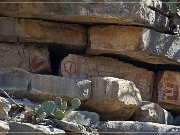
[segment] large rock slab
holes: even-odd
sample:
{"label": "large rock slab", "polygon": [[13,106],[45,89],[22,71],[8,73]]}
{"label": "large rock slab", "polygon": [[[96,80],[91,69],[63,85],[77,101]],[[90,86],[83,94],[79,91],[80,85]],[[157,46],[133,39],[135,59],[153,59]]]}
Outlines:
{"label": "large rock slab", "polygon": [[147,0],[136,0],[131,3],[130,3],[125,0],[120,1],[122,2],[114,2],[110,3],[104,0],[103,0],[99,2],[95,2],[92,0],[80,0],[75,3],[71,3],[75,1],[71,0],[67,0],[69,1],[56,4],[58,3],[11,3],[5,4],[7,3],[1,3],[0,5],[0,9],[1,15],[5,16],[9,16],[21,18],[34,18],[57,21],[71,22],[86,23],[110,23],[128,25],[138,25],[149,26],[159,29],[157,30],[162,30],[163,26],[167,25],[166,20],[166,18],[155,12],[146,6],[150,5],[155,7],[159,9],[162,9],[163,5],[161,1],[159,0],[154,0],[156,1],[151,0],[145,1]]}
{"label": "large rock slab", "polygon": [[18,21],[18,25],[19,41],[22,42],[28,42],[47,43],[53,43],[66,45],[69,47],[76,48],[85,48],[87,36],[85,27],[79,25],[71,24],[56,23],[38,20],[31,20],[25,19],[21,19]]}
{"label": "large rock slab", "polygon": [[84,101],[82,104],[82,108],[88,109],[88,110],[96,112],[100,115],[100,119],[103,120],[128,120],[138,108],[141,104],[142,101],[140,93],[133,82],[121,79],[110,77],[96,77],[91,79],[92,83],[92,89],[91,96],[90,100]]}
{"label": "large rock slab", "polygon": [[86,28],[80,25],[74,24],[57,23],[40,20],[24,19],[16,19],[8,17],[0,17],[0,32],[1,38],[0,36],[0,41],[7,42],[28,42],[33,43],[31,42],[40,43],[52,43],[59,44],[62,46],[66,46],[71,49],[71,48],[80,49],[84,48],[87,43],[87,35]]}
{"label": "large rock slab", "polygon": [[73,111],[71,112],[65,116],[62,120],[70,122],[72,122],[86,126],[95,127],[98,125],[99,121],[99,116],[98,114],[94,112],[82,111]]}
{"label": "large rock slab", "polygon": [[31,44],[33,45],[15,44],[10,44],[0,43],[0,68],[9,67],[15,67],[24,69],[28,71],[37,73],[44,72],[49,72],[51,71],[50,67],[49,56],[48,47],[46,46],[38,46]]}
{"label": "large rock slab", "polygon": [[[101,54],[114,54],[122,56],[124,56],[137,60],[152,64],[171,64],[180,65],[180,39],[176,36],[160,33],[157,32],[153,30],[147,29],[141,27],[123,26],[108,25],[106,26],[96,26],[90,27],[88,33],[89,37],[89,41],[87,51],[87,53],[92,54],[98,55]],[[129,36],[132,35],[134,36]]]}
{"label": "large rock slab", "polygon": [[103,134],[108,134],[108,133],[112,135],[114,134],[119,135],[125,134],[128,135],[147,135],[151,134],[152,135],[167,134],[179,135],[180,129],[180,127],[178,126],[177,126],[162,124],[148,122],[144,122],[128,121],[109,121],[107,122],[100,122],[99,126],[98,127],[98,131]]}
{"label": "large rock slab", "polygon": [[156,79],[157,84],[155,86],[155,92],[157,93],[156,97],[159,104],[164,108],[177,111],[180,112],[179,109],[180,111],[180,74],[179,72],[169,71],[165,71],[163,72],[159,72],[159,74],[157,76],[157,81]]}
{"label": "large rock slab", "polygon": [[78,77],[76,78],[67,78],[54,76],[44,75],[36,74],[38,75],[33,75],[31,82],[31,89],[30,93],[34,95],[40,99],[50,99],[53,97],[61,96],[62,97],[72,98],[76,97],[80,99],[81,100],[85,100],[90,98],[91,90],[91,81],[87,79],[83,79]]}
{"label": "large rock slab", "polygon": [[9,130],[9,124],[7,122],[3,121],[0,120],[0,134],[3,135],[7,135],[7,134]]}
{"label": "large rock slab", "polygon": [[159,106],[158,104],[150,102],[142,102],[141,108],[135,113],[135,118],[134,120],[142,122],[151,122],[155,123],[166,124],[171,125],[173,121],[173,117],[170,112],[167,111]]}
{"label": "large rock slab", "polygon": [[41,135],[51,135],[49,134],[58,135],[65,135],[65,131],[60,129],[55,128],[41,125],[34,125],[30,123],[13,122],[9,122],[9,125],[10,129],[8,134],[11,135],[16,135],[17,133],[22,134],[20,133],[25,134]]}
{"label": "large rock slab", "polygon": [[9,110],[10,112],[11,106],[9,102],[9,101],[2,97],[0,97],[0,109],[1,107],[0,112],[0,120],[4,120],[7,119],[8,115]]}
{"label": "large rock slab", "polygon": [[18,93],[16,94],[19,95],[19,96],[25,92],[27,92],[28,88],[30,85],[31,77],[32,77],[31,73],[28,72],[24,70],[17,68],[0,68],[0,89],[2,89],[8,92],[14,93]]}
{"label": "large rock slab", "polygon": [[61,74],[65,77],[79,76],[88,77],[115,77],[133,81],[139,90],[140,90],[141,94],[143,100],[151,100],[152,90],[153,89],[154,73],[145,69],[136,67],[130,64],[124,63],[115,59],[113,59],[105,57],[93,57],[83,56],[72,54],[71,54],[66,57],[65,57],[61,63],[61,69],[59,72],[60,76]]}

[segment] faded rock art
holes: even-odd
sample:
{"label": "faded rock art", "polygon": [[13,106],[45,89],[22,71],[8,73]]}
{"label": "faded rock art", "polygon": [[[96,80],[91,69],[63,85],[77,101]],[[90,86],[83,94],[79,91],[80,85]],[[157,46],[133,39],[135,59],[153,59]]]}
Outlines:
{"label": "faded rock art", "polygon": [[180,92],[179,93],[180,89],[180,81],[179,76],[180,74],[176,72],[169,71],[165,71],[163,74],[161,79],[158,85],[158,101],[161,102],[172,103],[170,104],[180,105],[180,94],[179,96]]}
{"label": "faded rock art", "polygon": [[115,59],[108,58],[104,57],[95,57],[81,56],[73,54],[69,54],[61,63],[61,72],[64,77],[82,76],[86,78],[91,77],[98,77],[96,76],[103,77],[115,77],[123,79],[126,79],[134,82],[141,92],[143,100],[150,100],[151,98],[153,85],[154,73],[145,69],[136,67],[130,64],[124,63]]}
{"label": "faded rock art", "polygon": [[28,46],[12,44],[0,44],[0,67],[16,67],[24,69],[28,71],[35,72],[49,71],[50,69],[49,59],[48,52],[47,48],[40,48],[33,46]]}

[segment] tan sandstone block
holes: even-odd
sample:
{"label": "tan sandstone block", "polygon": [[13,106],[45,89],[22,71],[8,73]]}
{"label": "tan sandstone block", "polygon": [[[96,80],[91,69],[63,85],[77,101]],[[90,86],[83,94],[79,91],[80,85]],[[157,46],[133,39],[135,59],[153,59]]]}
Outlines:
{"label": "tan sandstone block", "polygon": [[39,47],[34,45],[30,45],[14,44],[7,44],[1,43],[0,46],[0,68],[5,67],[16,67],[24,69],[27,71],[36,72],[49,72],[51,69],[50,70],[49,54],[47,46],[43,46]]}
{"label": "tan sandstone block", "polygon": [[153,30],[140,27],[126,26],[105,25],[107,26],[94,26],[89,28],[88,33],[88,37],[89,37],[88,41],[87,53],[90,54],[96,55],[103,54],[114,54],[122,56],[126,56],[129,58],[142,61],[147,63],[156,64],[173,64],[180,65],[179,51],[180,49],[180,39],[176,36],[171,35],[162,33],[159,33]]}
{"label": "tan sandstone block", "polygon": [[154,78],[154,73],[145,69],[136,67],[130,64],[126,63],[124,63],[115,59],[104,57],[99,57],[93,56],[95,57],[82,56],[73,54],[69,54],[61,63],[61,69],[58,74],[62,74],[65,77],[81,76],[84,77],[115,77],[124,79],[129,80],[134,82],[139,90],[140,90],[142,97],[143,100],[151,100],[152,91]]}
{"label": "tan sandstone block", "polygon": [[81,48],[84,48],[86,44],[86,29],[82,26],[74,24],[67,24],[50,22],[39,20],[20,19],[18,22],[18,28],[19,38],[20,42],[29,42],[48,43],[54,43],[66,45],[73,46]]}
{"label": "tan sandstone block", "polygon": [[155,90],[159,91],[158,92],[158,101],[164,108],[179,111],[180,107],[180,74],[179,72],[169,71],[164,71],[163,73],[159,73],[158,76],[158,80],[157,85]]}
{"label": "tan sandstone block", "polygon": [[60,3],[33,3],[0,3],[0,11],[1,15],[14,17],[21,18],[32,18],[48,20],[56,21],[84,23],[86,24],[103,23],[115,24],[148,26],[149,27],[153,27],[159,30],[163,31],[163,28],[167,25],[166,21],[166,17],[159,14],[147,7],[150,5],[160,10],[163,10],[164,7],[162,2],[159,0],[154,1],[152,0],[137,0],[133,3],[130,3],[125,0],[121,0],[121,2],[117,2],[113,3],[111,0],[112,3],[107,2],[107,0],[101,0],[101,2],[96,1],[78,0],[78,3],[71,3],[75,0],[70,0]]}

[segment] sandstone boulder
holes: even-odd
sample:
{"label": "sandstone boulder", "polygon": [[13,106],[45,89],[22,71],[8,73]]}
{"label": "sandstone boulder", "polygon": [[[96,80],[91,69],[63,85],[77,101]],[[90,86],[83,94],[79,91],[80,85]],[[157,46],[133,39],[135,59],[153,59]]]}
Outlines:
{"label": "sandstone boulder", "polygon": [[96,26],[90,27],[89,32],[88,30],[89,40],[87,51],[88,54],[93,54],[97,55],[102,54],[116,54],[116,55],[129,57],[133,59],[142,61],[147,63],[154,64],[171,64],[180,65],[180,57],[179,59],[180,53],[179,54],[180,46],[180,39],[176,36],[160,33],[153,30],[148,29],[140,27],[124,26],[106,25],[108,26]]}
{"label": "sandstone boulder", "polygon": [[159,74],[157,76],[157,81],[156,79],[157,85],[156,83],[155,91],[157,94],[157,100],[160,105],[167,109],[174,110],[180,112],[179,109],[180,111],[180,74],[179,72],[169,71],[165,71],[163,72],[159,72]]}
{"label": "sandstone boulder", "polygon": [[142,102],[142,104],[140,110],[135,113],[136,117],[134,120],[144,122],[151,122],[155,123],[166,124],[171,125],[173,121],[173,117],[170,112],[167,111],[159,106],[158,104],[150,102]]}
{"label": "sandstone boulder", "polygon": [[89,24],[96,23],[110,23],[128,25],[141,25],[149,27],[153,27],[159,30],[164,31],[161,29],[167,25],[165,17],[147,7],[150,5],[159,9],[163,11],[164,4],[159,0],[154,0],[156,1],[151,0],[145,1],[147,0],[136,0],[130,3],[125,0],[120,1],[122,2],[108,2],[104,0],[98,1],[98,2],[86,0],[80,0],[74,4],[74,0],[69,0],[61,3],[24,3],[0,3],[0,9],[1,15],[22,18],[32,18],[50,20],[56,21],[71,22],[85,23]]}
{"label": "sandstone boulder", "polygon": [[7,119],[8,115],[9,110],[10,112],[11,107],[10,102],[9,104],[8,100],[4,99],[6,98],[0,97],[0,120],[4,120]]}
{"label": "sandstone boulder", "polygon": [[117,78],[129,80],[134,82],[138,89],[140,90],[141,94],[143,100],[151,100],[153,85],[154,77],[154,73],[145,69],[136,67],[130,64],[124,63],[115,59],[104,57],[94,57],[82,56],[73,54],[69,54],[61,63],[61,69],[59,72],[60,76],[61,74],[65,77],[81,76],[86,77],[117,77]]}
{"label": "sandstone boulder", "polygon": [[9,124],[8,123],[4,121],[0,121],[0,134],[3,135],[7,135],[7,134],[9,130]]}
{"label": "sandstone boulder", "polygon": [[129,135],[146,135],[153,134],[151,135],[165,134],[169,134],[178,135],[180,131],[180,127],[178,126],[177,126],[162,124],[148,122],[144,122],[128,121],[103,121],[105,122],[100,122],[98,129],[99,133],[104,134],[102,133],[113,135],[120,135],[124,134]]}
{"label": "sandstone boulder", "polygon": [[1,43],[0,46],[0,68],[7,67],[15,67],[24,69],[31,72],[51,72],[49,59],[49,54],[47,46],[41,46],[41,47],[33,45],[12,44],[7,44]]}
{"label": "sandstone boulder", "polygon": [[72,111],[72,112],[65,116],[62,120],[70,122],[72,122],[86,126],[95,127],[96,127],[99,122],[99,115],[97,113],[85,111]]}
{"label": "sandstone boulder", "polygon": [[85,100],[90,98],[91,90],[91,81],[87,79],[83,79],[78,77],[74,78],[68,78],[52,76],[48,75],[44,75],[36,74],[37,75],[33,75],[31,83],[31,89],[30,93],[34,95],[40,99],[50,99],[53,97],[59,96],[63,97],[72,98],[76,97],[82,100]]}
{"label": "sandstone boulder", "polygon": [[20,133],[25,134],[41,135],[51,135],[49,134],[58,135],[65,135],[65,131],[60,129],[55,128],[41,125],[34,125],[30,123],[13,122],[9,122],[9,128],[10,126],[9,134],[12,135],[17,134],[15,133],[22,134]]}
{"label": "sandstone boulder", "polygon": [[107,120],[128,120],[138,108],[141,104],[142,101],[140,93],[133,82],[121,79],[110,77],[96,77],[91,79],[92,83],[92,90],[90,100],[84,101],[82,104],[82,108],[85,108],[91,111],[97,112],[100,116],[100,119]]}

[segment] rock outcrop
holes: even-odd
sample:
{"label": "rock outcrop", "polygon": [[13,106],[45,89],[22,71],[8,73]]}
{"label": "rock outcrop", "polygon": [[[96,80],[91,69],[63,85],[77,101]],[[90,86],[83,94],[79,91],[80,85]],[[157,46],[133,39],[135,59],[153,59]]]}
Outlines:
{"label": "rock outcrop", "polygon": [[65,3],[32,3],[34,4],[28,3],[0,3],[0,9],[1,15],[6,16],[21,18],[32,18],[49,20],[54,21],[72,22],[89,24],[96,23],[107,23],[114,24],[133,25],[137,25],[149,27],[152,27],[160,31],[165,31],[163,30],[167,25],[165,17],[147,7],[152,6],[158,9],[163,10],[163,4],[160,0],[152,1],[139,0],[133,1],[133,4],[131,4],[125,0],[116,3],[105,3],[108,2],[104,0],[97,2],[85,0],[79,0],[75,5],[73,0],[70,0]]}

